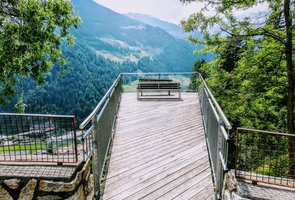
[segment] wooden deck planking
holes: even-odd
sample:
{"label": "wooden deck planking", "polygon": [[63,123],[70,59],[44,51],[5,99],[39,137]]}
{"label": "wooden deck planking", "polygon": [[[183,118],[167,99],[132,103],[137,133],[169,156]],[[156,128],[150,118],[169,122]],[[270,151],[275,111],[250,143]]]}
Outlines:
{"label": "wooden deck planking", "polygon": [[197,94],[182,94],[183,101],[137,101],[136,94],[123,93],[116,125],[116,130],[104,193],[102,199],[155,199],[159,198],[164,199],[212,199],[214,196],[212,179],[205,140],[201,115],[199,107]]}

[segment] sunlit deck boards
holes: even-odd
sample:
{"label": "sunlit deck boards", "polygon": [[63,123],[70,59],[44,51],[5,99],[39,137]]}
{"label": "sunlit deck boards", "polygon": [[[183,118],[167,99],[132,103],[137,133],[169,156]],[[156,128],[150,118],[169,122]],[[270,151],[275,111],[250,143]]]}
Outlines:
{"label": "sunlit deck boards", "polygon": [[214,199],[211,174],[202,122],[197,94],[182,94],[183,101],[137,101],[136,94],[123,93],[122,99],[118,115],[117,126],[103,199],[191,199]]}

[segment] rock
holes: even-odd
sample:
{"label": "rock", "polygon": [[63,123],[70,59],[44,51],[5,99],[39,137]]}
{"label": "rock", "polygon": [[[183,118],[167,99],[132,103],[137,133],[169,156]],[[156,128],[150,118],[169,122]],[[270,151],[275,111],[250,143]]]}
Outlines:
{"label": "rock", "polygon": [[31,200],[33,198],[35,189],[37,185],[37,180],[35,179],[31,179],[24,188],[22,188],[19,198],[19,199],[24,200]]}
{"label": "rock", "polygon": [[74,195],[70,197],[67,199],[65,200],[84,200],[85,198],[84,190],[83,189],[83,185],[81,185]]}
{"label": "rock", "polygon": [[84,171],[79,171],[81,172],[78,172],[75,178],[72,182],[68,183],[62,182],[56,182],[52,181],[42,180],[39,182],[38,190],[44,192],[70,192],[74,191],[81,181],[82,179],[82,172]]}
{"label": "rock", "polygon": [[39,183],[38,190],[44,192],[70,192],[75,190],[75,183],[70,182],[72,183],[57,182],[42,180]]}
{"label": "rock", "polygon": [[87,195],[87,198],[85,199],[89,200],[93,200],[94,196],[94,183],[93,176],[91,173],[88,183],[86,187],[87,187],[86,191],[87,189],[87,194],[84,195]]}
{"label": "rock", "polygon": [[83,171],[84,171],[83,179],[87,181],[88,181],[89,176],[90,172],[90,168],[91,170],[90,165],[90,160],[86,162],[82,170]]}
{"label": "rock", "polygon": [[13,200],[13,199],[7,191],[0,185],[0,199],[3,200],[1,199],[6,200]]}
{"label": "rock", "polygon": [[74,180],[69,183],[62,182],[58,182],[43,180],[40,181],[38,187],[39,191],[46,192],[71,192],[75,190],[78,186],[83,178],[85,179],[90,177],[90,161],[88,161],[84,166],[82,170],[77,173],[75,178],[74,179]]}
{"label": "rock", "polygon": [[226,200],[251,200],[247,198],[244,198],[240,196],[234,192],[232,191],[226,190],[224,193],[223,199]]}
{"label": "rock", "polygon": [[4,180],[4,182],[10,189],[14,190],[18,188],[20,184],[20,180],[18,179],[7,179],[9,180]]}
{"label": "rock", "polygon": [[36,199],[41,200],[62,200],[62,198],[56,195],[49,195],[47,196],[39,197]]}
{"label": "rock", "polygon": [[87,194],[91,193],[91,192],[93,189],[94,188],[93,175],[91,174],[86,186],[85,185],[86,189],[85,191]]}

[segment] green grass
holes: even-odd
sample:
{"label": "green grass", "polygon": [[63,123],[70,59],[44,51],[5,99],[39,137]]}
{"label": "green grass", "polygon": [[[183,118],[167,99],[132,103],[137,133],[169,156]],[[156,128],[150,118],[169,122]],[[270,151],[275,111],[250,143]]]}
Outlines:
{"label": "green grass", "polygon": [[0,147],[0,151],[1,155],[3,153],[11,152],[24,151],[28,151],[29,154],[31,154],[35,153],[39,150],[43,150],[45,148],[45,144],[41,143],[34,144],[33,142],[33,144],[17,145],[4,146]]}

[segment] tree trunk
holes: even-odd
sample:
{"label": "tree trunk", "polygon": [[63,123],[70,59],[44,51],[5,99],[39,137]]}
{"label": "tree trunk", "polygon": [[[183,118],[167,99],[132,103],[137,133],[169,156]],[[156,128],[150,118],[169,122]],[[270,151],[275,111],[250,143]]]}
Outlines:
{"label": "tree trunk", "polygon": [[[284,0],[284,14],[286,30],[286,41],[285,46],[286,62],[288,81],[288,88],[287,109],[287,127],[288,133],[293,134],[295,134],[294,115],[294,90],[295,86],[294,75],[292,52],[292,19],[290,7],[290,0]],[[289,142],[288,147],[290,163],[289,169],[291,177],[295,178],[295,136],[293,137],[289,137]]]}

